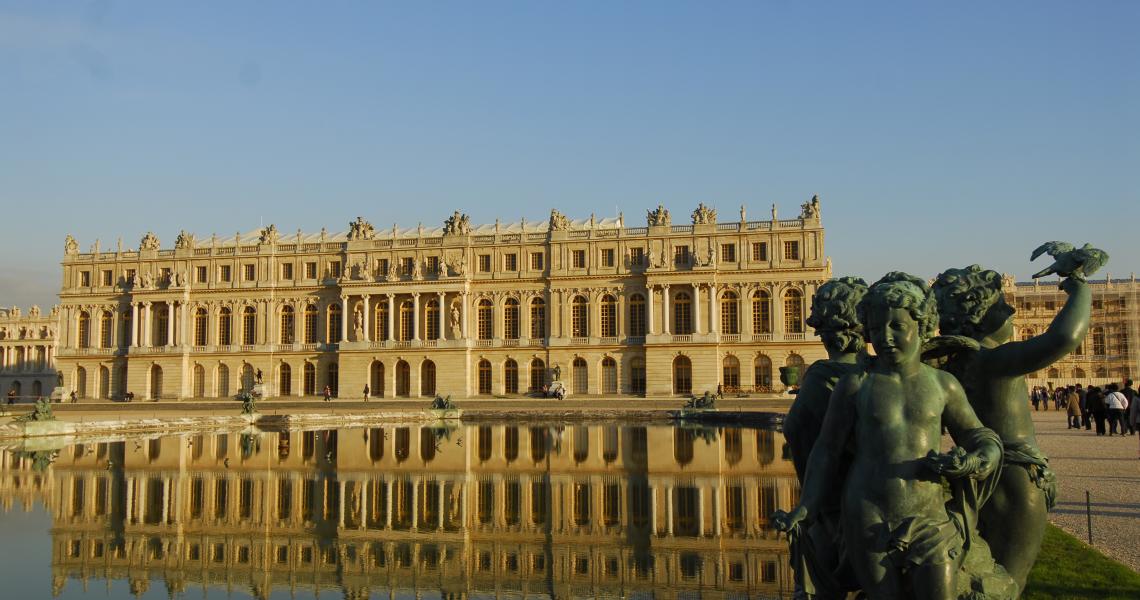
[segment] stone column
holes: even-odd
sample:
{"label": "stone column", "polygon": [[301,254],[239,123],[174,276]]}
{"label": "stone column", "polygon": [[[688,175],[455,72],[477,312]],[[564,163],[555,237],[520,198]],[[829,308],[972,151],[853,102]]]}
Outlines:
{"label": "stone column", "polygon": [[127,332],[128,336],[128,345],[131,347],[137,347],[139,344],[139,337],[138,332],[140,316],[139,304],[136,302],[132,302],[132,317],[130,330]]}
{"label": "stone column", "polygon": [[174,346],[174,337],[175,305],[174,301],[167,301],[167,335],[166,346]]}
{"label": "stone column", "polygon": [[188,340],[187,329],[188,306],[186,302],[182,302],[180,305],[180,330],[179,335],[180,345],[186,345]]}
{"label": "stone column", "polygon": [[771,329],[773,333],[773,339],[782,341],[785,333],[784,324],[783,288],[773,288],[771,298],[771,309],[770,313],[772,321],[771,325]]}
{"label": "stone column", "polygon": [[654,318],[654,312],[653,308],[655,300],[655,286],[647,286],[646,314],[647,322],[646,334],[655,334],[656,330]]}
{"label": "stone column", "polygon": [[144,302],[142,309],[142,317],[140,323],[140,330],[141,346],[148,347],[151,345],[151,341],[150,337],[151,331],[150,321],[151,313],[151,302]]}
{"label": "stone column", "polygon": [[446,339],[446,331],[445,326],[448,312],[446,304],[446,296],[445,292],[438,292],[438,302],[439,306],[438,317],[438,338],[436,339],[442,340]]}
{"label": "stone column", "polygon": [[350,317],[348,309],[348,296],[341,296],[341,314],[340,327],[339,342],[347,342],[347,325]]}
{"label": "stone column", "polygon": [[415,291],[412,295],[413,299],[412,324],[413,341],[420,341],[419,329],[420,325],[420,312],[419,293]]}
{"label": "stone column", "polygon": [[[700,309],[701,299],[700,295],[701,288],[700,284],[693,284],[693,333],[696,334],[702,333],[701,320],[702,322]],[[710,316],[712,311],[711,306],[710,307]],[[712,332],[711,327],[709,332]]]}
{"label": "stone column", "polygon": [[674,510],[673,501],[673,487],[669,484],[666,488],[666,521],[667,535],[671,538],[673,535],[673,508]]}
{"label": "stone column", "polygon": [[110,348],[118,348],[120,344],[119,341],[119,311],[117,307],[112,309],[112,320],[110,342]]}
{"label": "stone column", "polygon": [[721,330],[719,320],[719,304],[717,300],[717,288],[715,284],[711,284],[709,287],[709,300],[710,304],[709,311],[709,333],[721,333]]}
{"label": "stone column", "polygon": [[461,302],[460,335],[463,340],[468,338],[467,324],[468,320],[468,292],[461,292]]}
{"label": "stone column", "polygon": [[371,336],[370,333],[370,295],[366,294],[363,297],[363,341],[370,341]]}
{"label": "stone column", "polygon": [[663,309],[662,313],[663,321],[663,334],[671,334],[670,319],[670,310],[669,285],[662,285],[663,303]]}

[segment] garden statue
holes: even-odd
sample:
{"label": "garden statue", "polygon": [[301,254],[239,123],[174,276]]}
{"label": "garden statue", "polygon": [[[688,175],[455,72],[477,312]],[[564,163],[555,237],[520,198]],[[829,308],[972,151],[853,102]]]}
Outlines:
{"label": "garden statue", "polygon": [[[843,277],[826,282],[817,289],[811,304],[811,314],[805,322],[816,330],[829,357],[814,362],[797,382],[801,385],[782,425],[798,478],[803,485],[809,455],[819,435],[833,390],[841,378],[858,370],[857,361],[864,355],[865,345],[863,328],[857,317],[856,307],[867,292],[867,284],[861,278]],[[804,523],[791,550],[791,558],[797,589],[814,598],[844,598],[847,592],[857,590],[859,586],[844,558],[842,527],[838,498],[837,493],[827,498],[815,516]]]}
{"label": "garden statue", "polygon": [[[807,464],[800,505],[789,512],[775,511],[773,525],[800,541],[805,534],[803,527],[820,518],[830,499],[837,497],[846,555],[860,587],[869,598],[926,598],[944,600],[966,598],[1016,598],[1018,586],[990,555],[988,545],[976,532],[977,512],[986,504],[1002,470],[1002,445],[996,433],[982,425],[954,376],[922,363],[922,344],[933,336],[938,323],[937,303],[932,291],[922,279],[894,271],[876,282],[857,305],[857,316],[877,355],[866,358],[861,368],[837,381],[822,427]],[[947,453],[938,453],[944,426],[957,445]],[[949,481],[949,493],[943,487],[943,478]]]}

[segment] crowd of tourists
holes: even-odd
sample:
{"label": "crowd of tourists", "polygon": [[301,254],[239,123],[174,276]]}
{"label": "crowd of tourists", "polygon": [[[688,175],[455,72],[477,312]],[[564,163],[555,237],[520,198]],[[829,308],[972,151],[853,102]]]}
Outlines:
{"label": "crowd of tourists", "polygon": [[1043,386],[1035,386],[1029,394],[1034,410],[1051,410],[1066,411],[1068,428],[1075,429],[1095,430],[1098,436],[1126,435],[1140,434],[1140,396],[1134,388],[1132,379],[1127,379],[1122,386],[1116,383],[1110,383],[1102,387],[1093,385],[1086,387],[1079,384],[1048,389]]}

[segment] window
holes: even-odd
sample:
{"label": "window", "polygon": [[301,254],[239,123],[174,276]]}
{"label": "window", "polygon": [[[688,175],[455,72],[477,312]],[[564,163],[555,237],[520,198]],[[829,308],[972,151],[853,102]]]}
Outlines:
{"label": "window", "polygon": [[227,283],[232,281],[232,274],[230,265],[221,265],[219,268],[219,275],[218,279],[223,282],[227,282]]}
{"label": "window", "polygon": [[[692,393],[692,366],[689,358],[682,355],[674,359],[673,364],[673,393],[677,395],[688,395]],[[679,429],[675,431],[684,431]]]}
{"label": "window", "polygon": [[752,304],[753,310],[752,318],[753,324],[753,334],[767,334],[771,333],[771,321],[770,317],[771,305],[770,297],[766,291],[761,290],[754,293]]}
{"label": "window", "polygon": [[388,339],[388,328],[389,312],[387,302],[378,302],[375,307],[374,330],[373,339],[379,341],[383,341]]}
{"label": "window", "polygon": [[477,339],[482,340],[488,340],[492,339],[493,333],[493,306],[491,301],[487,299],[483,299],[478,302],[477,309]]}
{"label": "window", "polygon": [[1104,356],[1106,353],[1106,341],[1105,330],[1101,327],[1095,327],[1091,329],[1092,347],[1092,354],[1098,356]]}
{"label": "window", "polygon": [[739,360],[735,357],[730,355],[725,357],[722,362],[722,384],[727,391],[737,391],[740,387],[740,371]]}
{"label": "window", "polygon": [[340,305],[333,304],[328,307],[327,312],[326,343],[335,343],[340,341],[340,336],[342,316]]}
{"label": "window", "polygon": [[799,241],[785,241],[783,245],[784,249],[784,260],[800,260],[799,245]]}
{"label": "window", "polygon": [[281,278],[286,281],[293,280],[294,276],[294,265],[291,263],[283,263],[281,266]]}
{"label": "window", "polygon": [[195,278],[197,283],[207,283],[207,266],[197,266],[195,269]]}
{"label": "window", "polygon": [[645,266],[645,252],[643,248],[637,247],[639,248],[630,248],[629,252],[630,254],[630,266]]}
{"label": "window", "polygon": [[[478,364],[478,393],[482,395],[488,395],[492,393],[491,374],[491,366],[489,361],[483,358]],[[489,440],[490,436],[488,434],[487,439]]]}
{"label": "window", "polygon": [[100,348],[111,348],[113,345],[113,314],[109,311],[102,311],[100,319]]}
{"label": "window", "polygon": [[530,383],[528,391],[533,393],[541,391],[544,385],[546,385],[545,376],[545,364],[543,360],[535,357],[531,362],[530,367]]}
{"label": "window", "polygon": [[426,264],[427,270],[429,274],[438,274],[440,270],[440,260],[438,256],[431,256],[426,258]]}
{"label": "window", "polygon": [[248,281],[252,281],[256,279],[256,265],[252,264],[244,264],[243,267],[243,280]]}
{"label": "window", "polygon": [[517,362],[512,359],[508,359],[504,365],[504,383],[505,393],[510,394],[518,394],[518,367]]}
{"label": "window", "polygon": [[316,343],[316,326],[318,315],[318,311],[316,305],[309,305],[304,309],[303,334],[303,343],[309,344]]}
{"label": "window", "polygon": [[736,262],[736,244],[721,244],[720,251],[720,260],[723,262]]}
{"label": "window", "polygon": [[483,273],[487,273],[491,272],[491,255],[487,254],[478,255],[478,271]]}
{"label": "window", "polygon": [[304,275],[306,279],[316,279],[317,275],[317,262],[306,262],[304,265]]}
{"label": "window", "polygon": [[80,287],[91,287],[91,271],[80,271]]}
{"label": "window", "polygon": [[505,301],[504,314],[504,338],[514,340],[519,339],[519,302],[513,298],[509,298]]}
{"label": "window", "polygon": [[400,341],[409,341],[413,339],[414,335],[414,324],[413,303],[410,301],[404,301],[400,304],[399,311],[399,315],[400,319],[399,323],[400,327],[399,331]]}
{"label": "window", "polygon": [[739,334],[738,306],[737,295],[733,292],[727,292],[722,296],[721,303],[721,333],[732,335]]}
{"label": "window", "polygon": [[439,319],[440,304],[438,300],[433,300],[427,303],[425,314],[425,318],[426,338],[430,340],[437,340],[441,338],[440,334]]}
{"label": "window", "polygon": [[645,362],[643,358],[639,357],[635,357],[630,362],[630,389],[633,394],[644,394],[646,389],[646,377]]}
{"label": "window", "polygon": [[576,296],[572,301],[572,310],[571,337],[580,338],[588,337],[588,302],[584,296]]}
{"label": "window", "polygon": [[420,376],[421,382],[421,388],[420,392],[422,396],[433,397],[436,393],[436,367],[433,361],[429,360],[425,360],[421,365],[421,372]]}
{"label": "window", "polygon": [[340,261],[330,261],[329,266],[329,270],[332,278],[337,278],[341,277],[342,272],[341,263]]}
{"label": "window", "polygon": [[646,334],[646,309],[645,298],[640,294],[635,294],[630,298],[629,305],[629,335],[633,337],[644,337]]}
{"label": "window", "polygon": [[608,248],[601,250],[601,262],[603,267],[614,267],[614,262],[615,250]]}
{"label": "window", "polygon": [[242,318],[242,344],[247,345],[251,345],[256,344],[256,311],[252,306],[248,306],[243,309]]}
{"label": "window", "polygon": [[136,271],[135,269],[126,269],[124,275],[125,281],[131,281],[135,277]]}
{"label": "window", "polygon": [[605,357],[602,362],[602,394],[616,394],[618,391],[618,381],[616,360],[611,357]]}
{"label": "window", "polygon": [[517,254],[513,253],[504,254],[504,270],[506,271],[513,272],[518,270]]}
{"label": "window", "polygon": [[194,323],[194,344],[198,346],[205,346],[207,343],[207,331],[208,313],[205,308],[199,308],[195,310]]}
{"label": "window", "polygon": [[578,269],[582,269],[586,267],[586,255],[585,250],[571,250],[572,268]]}
{"label": "window", "polygon": [[530,255],[530,265],[532,270],[540,271],[544,269],[544,252],[532,252]]}
{"label": "window", "polygon": [[690,264],[690,257],[689,246],[685,245],[679,245],[674,248],[674,264],[682,266]]}
{"label": "window", "polygon": [[536,298],[531,301],[530,308],[530,338],[535,339],[541,339],[546,337],[545,301],[540,298]]}
{"label": "window", "polygon": [[295,319],[294,309],[290,306],[285,306],[281,308],[279,338],[281,344],[290,344],[294,342]]}
{"label": "window", "polygon": [[673,304],[673,313],[674,325],[673,334],[678,335],[692,335],[692,301],[688,293],[684,292],[680,292],[675,296]]}
{"label": "window", "polygon": [[752,261],[768,261],[768,247],[767,242],[752,242]]}
{"label": "window", "polygon": [[219,314],[218,323],[218,344],[223,346],[232,344],[232,311],[228,308],[222,308]]}
{"label": "window", "polygon": [[307,396],[312,396],[316,394],[315,366],[311,363],[305,362],[303,370],[303,394]]}
{"label": "window", "polygon": [[600,305],[601,337],[617,337],[616,311],[616,299],[611,295],[607,295],[602,298]]}
{"label": "window", "polygon": [[784,301],[785,333],[803,333],[803,301],[801,293],[798,290],[792,289],[785,292]]}
{"label": "window", "polygon": [[411,257],[404,257],[401,260],[400,274],[404,276],[412,276],[415,268],[415,259]]}
{"label": "window", "polygon": [[103,270],[101,273],[101,286],[108,287],[113,285],[113,272],[110,270]]}

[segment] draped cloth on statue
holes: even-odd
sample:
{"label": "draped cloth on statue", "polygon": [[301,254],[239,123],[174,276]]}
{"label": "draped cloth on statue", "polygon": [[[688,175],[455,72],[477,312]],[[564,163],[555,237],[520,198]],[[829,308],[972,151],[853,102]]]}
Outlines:
{"label": "draped cloth on statue", "polygon": [[1005,465],[1016,465],[1026,469],[1032,482],[1044,493],[1045,497],[1047,510],[1052,510],[1055,506],[1057,491],[1057,481],[1055,473],[1048,466],[1048,459],[1039,448],[1032,444],[1025,442],[1005,442],[1003,456]]}

